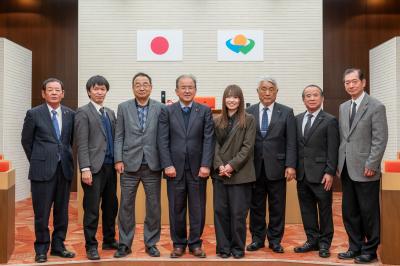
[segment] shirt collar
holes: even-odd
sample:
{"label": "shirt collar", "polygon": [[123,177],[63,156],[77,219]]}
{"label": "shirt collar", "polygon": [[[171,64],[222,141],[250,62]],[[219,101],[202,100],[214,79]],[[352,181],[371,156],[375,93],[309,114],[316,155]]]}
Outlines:
{"label": "shirt collar", "polygon": [[352,98],[351,103],[355,102],[357,105],[358,106],[360,105],[365,95],[365,91],[363,91],[363,92],[358,98],[354,100]]}
{"label": "shirt collar", "polygon": [[53,109],[50,105],[46,103],[47,106],[50,113],[52,114],[52,110],[55,110],[57,113],[57,115],[61,114],[61,105],[59,105],[59,107],[55,109]]}
{"label": "shirt collar", "polygon": [[137,108],[140,108],[138,107],[143,108],[144,108],[148,106],[149,106],[150,100],[149,98],[145,106],[140,105],[136,99],[136,97],[134,100]]}
{"label": "shirt collar", "polygon": [[188,104],[190,105],[186,105],[180,101],[179,100],[180,106],[181,108],[186,107],[190,107],[191,108],[193,104],[193,101]]}
{"label": "shirt collar", "polygon": [[312,114],[314,118],[318,116],[318,115],[322,109],[321,106],[319,109],[312,113],[311,113],[308,111],[307,110],[305,116],[309,115],[307,114]]}
{"label": "shirt collar", "polygon": [[99,114],[100,112],[100,108],[102,108],[104,107],[100,105],[91,100],[90,101],[94,106],[96,109]]}
{"label": "shirt collar", "polygon": [[259,106],[259,112],[262,112],[265,107],[267,107],[271,113],[272,113],[274,106],[275,102],[274,102],[268,106],[264,106],[260,101]]}

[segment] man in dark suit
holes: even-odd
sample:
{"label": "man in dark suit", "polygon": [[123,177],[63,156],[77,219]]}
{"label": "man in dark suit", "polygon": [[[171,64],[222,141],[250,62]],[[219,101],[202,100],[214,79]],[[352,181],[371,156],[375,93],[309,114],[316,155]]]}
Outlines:
{"label": "man in dark suit", "polygon": [[339,259],[353,259],[357,263],[370,263],[377,259],[376,251],[380,242],[380,210],[379,201],[381,170],[381,163],[388,140],[388,129],[385,106],[381,102],[367,94],[364,90],[366,83],[363,72],[359,69],[350,68],[344,72],[343,79],[346,91],[352,98],[340,105],[339,114],[340,145],[339,149],[338,170],[342,185],[342,206],[343,220],[349,239],[349,250],[338,254]]}
{"label": "man in dark suit", "polygon": [[[268,77],[264,77],[259,82],[257,91],[261,103],[250,106],[246,111],[255,117],[258,125],[255,146],[254,162],[257,180],[252,192],[252,202],[250,210],[250,231],[252,235],[252,243],[247,246],[247,251],[255,251],[265,246],[265,239],[267,236],[269,243],[269,248],[278,253],[283,253],[285,249],[280,245],[283,236],[285,223],[286,189],[286,182],[295,178],[296,173],[295,168],[297,163],[296,138],[296,126],[293,111],[291,108],[275,102],[277,96],[278,90],[276,81],[272,78]],[[269,220],[268,229],[266,225],[266,200],[268,200]]]}
{"label": "man in dark suit", "polygon": [[[207,178],[209,177],[214,151],[214,125],[210,108],[193,101],[197,90],[195,78],[191,75],[182,75],[176,79],[176,93],[180,101],[171,105],[161,112],[159,119],[158,141],[161,164],[167,179],[167,188],[169,204],[170,233],[173,243],[172,259],[183,255],[187,245],[191,254],[197,257],[204,258],[207,254],[201,249],[202,243],[201,236],[204,228]],[[189,206],[190,234],[187,238],[186,217],[187,201]]]}
{"label": "man in dark suit", "polygon": [[114,169],[114,155],[113,145],[115,125],[116,118],[114,112],[110,109],[103,106],[106,95],[109,90],[109,83],[103,76],[93,76],[87,81],[86,86],[87,93],[90,99],[89,103],[79,108],[75,116],[75,133],[74,138],[77,144],[78,158],[79,165],[81,172],[82,187],[84,191],[83,203],[84,213],[83,223],[84,227],[85,242],[86,253],[89,260],[96,260],[100,259],[96,237],[99,217],[99,206],[101,201],[102,217],[103,241],[102,250],[118,249],[118,244],[115,239],[115,220],[118,209],[118,200],[116,194],[116,186],[117,180],[116,173]]}
{"label": "man in dark suit", "polygon": [[67,250],[64,245],[68,224],[68,209],[71,181],[73,177],[73,166],[72,147],[74,119],[75,112],[60,104],[64,96],[64,89],[63,84],[59,79],[51,78],[44,81],[42,87],[42,96],[46,103],[33,108],[27,111],[23,126],[21,142],[30,165],[28,177],[31,181],[32,204],[34,209],[35,231],[36,239],[34,245],[36,254],[35,261],[39,263],[47,262],[47,254],[50,244],[50,236],[48,226],[51,209],[53,204],[53,221],[54,229],[51,241],[51,255],[67,258],[71,258],[76,255],[72,252]]}
{"label": "man in dark suit", "polygon": [[303,90],[302,97],[307,111],[296,116],[297,130],[298,159],[296,180],[297,178],[297,189],[304,229],[308,240],[301,246],[293,248],[295,253],[303,253],[315,250],[319,250],[319,256],[325,258],[330,256],[329,249],[331,245],[334,230],[333,226],[332,209],[332,192],[331,188],[337,165],[339,141],[338,123],[335,117],[327,113],[322,110],[323,96],[323,91],[318,85],[309,85]]}
{"label": "man in dark suit", "polygon": [[160,253],[156,245],[160,239],[161,225],[161,204],[160,200],[161,186],[161,169],[157,141],[158,119],[161,111],[165,106],[154,100],[150,99],[152,88],[152,80],[150,76],[139,71],[132,79],[132,89],[135,97],[119,104],[116,129],[115,148],[115,167],[120,174],[121,200],[119,215],[119,247],[114,257],[119,258],[124,257],[131,253],[131,248],[135,232],[135,205],[136,193],[140,183],[142,181],[146,197],[146,215],[144,223],[144,238],[145,250],[148,255],[152,257],[159,257]]}

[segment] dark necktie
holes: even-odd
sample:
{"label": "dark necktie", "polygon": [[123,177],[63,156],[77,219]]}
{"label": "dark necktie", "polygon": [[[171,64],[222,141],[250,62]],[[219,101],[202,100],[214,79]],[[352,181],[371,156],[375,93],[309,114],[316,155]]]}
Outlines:
{"label": "dark necktie", "polygon": [[185,126],[186,130],[187,129],[189,121],[190,114],[191,108],[186,106],[184,107],[182,107],[183,115]]}
{"label": "dark necktie", "polygon": [[61,135],[59,125],[57,118],[57,111],[53,110],[51,111],[52,115],[52,123],[56,133],[57,139],[60,140]]}
{"label": "dark necktie", "polygon": [[268,108],[263,108],[262,122],[261,125],[261,134],[264,138],[266,136],[268,128],[269,121],[268,120],[268,112],[267,114]]}
{"label": "dark necktie", "polygon": [[101,107],[99,110],[101,114],[101,115],[99,116],[104,117],[105,113],[104,115],[104,107]]}
{"label": "dark necktie", "polygon": [[350,116],[349,125],[351,129],[351,127],[353,122],[356,114],[356,106],[357,106],[356,102],[353,102],[352,107],[351,113]]}
{"label": "dark necktie", "polygon": [[307,120],[306,124],[304,128],[304,132],[303,135],[306,139],[308,132],[309,134],[309,131],[311,127],[311,119],[312,121],[313,114],[307,114]]}

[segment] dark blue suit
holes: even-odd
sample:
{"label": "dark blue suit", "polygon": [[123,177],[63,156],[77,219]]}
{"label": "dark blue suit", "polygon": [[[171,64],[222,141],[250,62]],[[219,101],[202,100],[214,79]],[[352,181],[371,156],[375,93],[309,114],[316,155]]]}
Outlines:
{"label": "dark blue suit", "polygon": [[58,251],[64,248],[64,243],[68,225],[68,205],[71,181],[73,176],[72,138],[75,112],[67,107],[61,106],[62,120],[62,127],[60,140],[58,140],[47,104],[43,104],[27,111],[23,126],[21,142],[30,165],[29,173],[28,177],[31,181],[32,202],[35,216],[35,233],[36,237],[35,246],[35,250],[37,254],[46,254],[49,248],[50,240],[48,225],[49,215],[53,204],[54,231],[52,237],[52,249]]}
{"label": "dark blue suit", "polygon": [[[186,248],[187,244],[191,250],[202,245],[201,236],[203,231],[205,219],[206,187],[206,179],[199,178],[198,174],[201,166],[208,167],[211,169],[214,151],[214,125],[210,108],[200,104],[193,102],[186,126],[184,115],[179,102],[161,110],[159,119],[158,136],[158,141],[161,165],[163,169],[170,166],[174,166],[176,170],[176,177],[171,179],[167,176],[167,185],[169,204],[170,230],[172,240],[175,247]],[[188,239],[186,225],[186,211],[187,201],[189,205],[190,235]]]}

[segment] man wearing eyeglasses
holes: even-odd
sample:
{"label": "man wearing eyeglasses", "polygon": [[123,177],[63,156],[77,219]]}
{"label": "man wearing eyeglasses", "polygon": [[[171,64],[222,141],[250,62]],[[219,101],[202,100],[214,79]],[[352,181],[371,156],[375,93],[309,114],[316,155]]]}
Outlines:
{"label": "man wearing eyeglasses", "polygon": [[[255,251],[265,246],[265,239],[268,237],[269,247],[273,252],[280,253],[284,252],[281,242],[284,233],[285,219],[286,193],[286,182],[291,180],[296,177],[297,152],[296,147],[296,126],[294,114],[291,108],[275,102],[277,97],[278,89],[275,79],[268,77],[262,77],[259,82],[257,90],[260,102],[247,108],[247,112],[253,115],[258,123],[254,153],[254,162],[256,173],[256,183],[253,189],[251,206],[250,211],[250,230],[252,237],[252,243],[247,246],[247,251]],[[268,200],[269,220],[268,227],[266,224],[266,200]]]}
{"label": "man wearing eyeglasses", "polygon": [[377,259],[376,251],[380,242],[380,215],[379,198],[381,171],[381,163],[388,140],[388,128],[385,107],[382,103],[365,93],[366,80],[361,69],[351,68],[345,71],[343,76],[344,86],[351,99],[340,105],[339,114],[339,120],[340,140],[338,166],[338,174],[341,178],[343,195],[342,202],[342,213],[344,225],[349,238],[349,250],[338,254],[339,259],[354,259],[355,263],[370,263]]}
{"label": "man wearing eyeglasses", "polygon": [[[214,125],[210,108],[193,101],[197,90],[195,77],[191,75],[181,75],[176,80],[176,94],[179,98],[178,102],[171,105],[162,111],[159,120],[159,130],[158,139],[161,163],[167,182],[167,188],[169,204],[169,210],[170,232],[173,243],[173,249],[170,255],[171,258],[179,258],[184,254],[187,247],[192,255],[201,258],[205,258],[206,254],[202,248],[202,242],[201,237],[204,229],[205,219],[206,187],[211,168],[214,150]],[[189,209],[189,219],[190,227],[188,236],[187,232],[186,221],[187,205]]]}
{"label": "man wearing eyeglasses", "polygon": [[150,76],[144,73],[137,73],[132,80],[132,86],[134,98],[119,104],[117,114],[117,120],[114,147],[114,151],[115,168],[120,175],[121,196],[119,212],[119,247],[113,257],[119,258],[124,257],[131,253],[131,248],[135,231],[135,202],[137,190],[140,182],[142,182],[146,196],[146,215],[144,223],[144,238],[145,250],[148,255],[152,257],[159,257],[160,253],[156,245],[160,239],[161,223],[161,205],[160,201],[161,185],[161,169],[157,144],[158,118],[161,111],[165,106],[160,103],[150,98],[152,87],[152,80]]}

